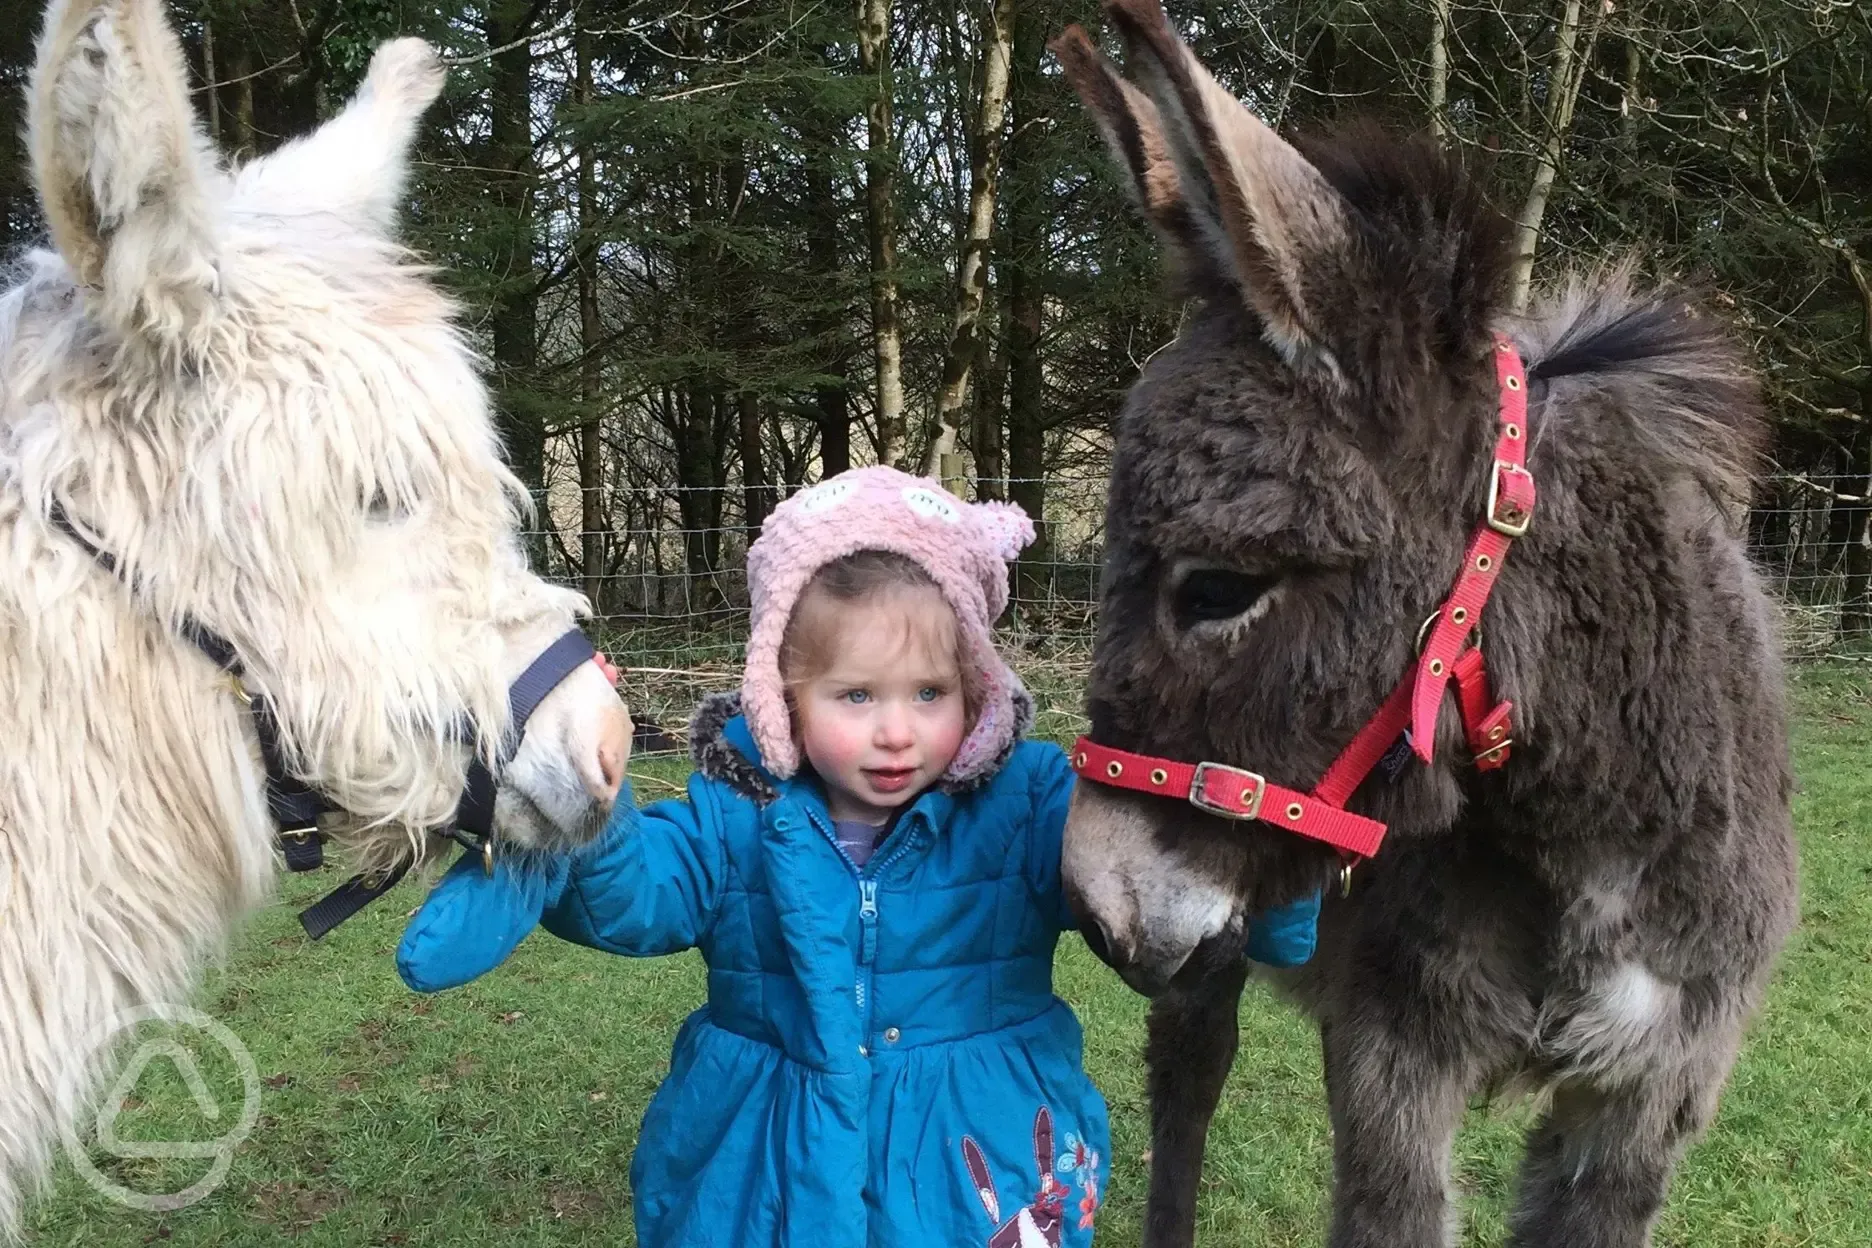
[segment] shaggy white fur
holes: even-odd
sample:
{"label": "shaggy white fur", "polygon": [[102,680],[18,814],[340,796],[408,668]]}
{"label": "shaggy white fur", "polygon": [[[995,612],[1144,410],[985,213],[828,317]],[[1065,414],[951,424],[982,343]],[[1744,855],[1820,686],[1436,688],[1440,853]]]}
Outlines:
{"label": "shaggy white fur", "polygon": [[[505,729],[507,684],[587,606],[528,573],[516,536],[525,496],[502,462],[476,360],[452,324],[453,309],[389,236],[417,120],[442,87],[442,70],[426,44],[404,39],[379,49],[359,96],[322,130],[229,176],[203,141],[187,102],[184,62],[157,0],[56,0],[47,13],[30,90],[28,145],[56,251],[28,255],[23,283],[0,298],[0,1235],[15,1224],[21,1193],[45,1170],[54,1137],[85,1108],[109,1062],[81,1042],[138,1005],[179,1002],[242,915],[266,897],[277,865],[249,718],[220,673],[176,633],[185,614],[228,637],[277,711],[294,768],[353,813],[352,854],[370,867],[423,851],[421,830],[451,817],[471,747],[492,759]],[[601,827],[629,754],[629,718],[602,673],[586,664],[541,704],[503,777],[496,824],[503,840],[529,846],[576,844]],[[124,579],[107,574],[46,518],[54,500],[123,563]],[[482,737],[464,746],[453,733],[466,714]]]}

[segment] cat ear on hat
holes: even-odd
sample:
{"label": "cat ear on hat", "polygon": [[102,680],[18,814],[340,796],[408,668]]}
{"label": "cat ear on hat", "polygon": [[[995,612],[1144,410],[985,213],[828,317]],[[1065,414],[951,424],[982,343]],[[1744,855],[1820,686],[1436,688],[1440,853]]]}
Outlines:
{"label": "cat ear on hat", "polygon": [[1018,505],[1001,501],[988,501],[972,504],[972,510],[998,556],[1004,561],[1011,562],[1018,558],[1021,550],[1035,540],[1035,529],[1032,521]]}

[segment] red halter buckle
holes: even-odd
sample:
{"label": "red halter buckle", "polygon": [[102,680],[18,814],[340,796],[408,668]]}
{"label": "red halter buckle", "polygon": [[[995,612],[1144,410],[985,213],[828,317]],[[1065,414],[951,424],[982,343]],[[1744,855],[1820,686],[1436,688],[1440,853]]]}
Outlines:
{"label": "red halter buckle", "polygon": [[1332,764],[1310,795],[1285,788],[1255,772],[1213,761],[1189,763],[1115,749],[1082,736],[1074,746],[1070,763],[1081,778],[1116,787],[1184,800],[1208,814],[1235,820],[1259,820],[1334,846],[1349,859],[1374,857],[1386,832],[1385,824],[1344,810],[1345,802],[1407,729],[1413,751],[1426,763],[1431,761],[1436,717],[1446,689],[1454,681],[1468,748],[1479,771],[1493,770],[1507,763],[1512,743],[1512,702],[1492,703],[1479,638],[1480,617],[1513,541],[1528,532],[1536,499],[1535,481],[1526,466],[1526,381],[1520,357],[1506,335],[1496,334],[1495,354],[1499,399],[1495,457],[1482,518],[1470,540],[1455,584],[1439,611],[1426,622],[1418,656],[1389,697]]}

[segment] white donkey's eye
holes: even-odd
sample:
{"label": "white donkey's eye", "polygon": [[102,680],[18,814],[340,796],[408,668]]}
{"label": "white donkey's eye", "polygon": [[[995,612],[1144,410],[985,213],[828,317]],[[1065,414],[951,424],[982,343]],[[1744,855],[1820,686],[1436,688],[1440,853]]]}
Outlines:
{"label": "white donkey's eye", "polygon": [[374,491],[365,508],[367,519],[374,524],[385,524],[396,523],[408,518],[409,512],[408,508],[392,501],[380,486]]}

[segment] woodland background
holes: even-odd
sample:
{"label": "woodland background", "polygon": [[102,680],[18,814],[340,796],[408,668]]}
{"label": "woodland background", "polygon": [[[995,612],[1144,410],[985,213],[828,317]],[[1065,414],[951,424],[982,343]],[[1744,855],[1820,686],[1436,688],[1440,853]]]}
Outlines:
{"label": "woodland background", "polygon": [[[1157,254],[1044,44],[1071,21],[1102,27],[1093,0],[186,0],[171,5],[194,65],[199,108],[220,147],[235,160],[265,151],[340,107],[382,38],[412,32],[435,41],[455,68],[421,141],[408,233],[458,290],[487,359],[510,454],[543,505],[532,555],[546,572],[583,585],[634,660],[710,683],[731,662],[744,544],[779,497],[852,463],[891,461],[945,476],[961,492],[1015,499],[1044,524],[1019,574],[1020,626],[1042,660],[1048,638],[1085,641],[1094,591],[1109,423],[1140,363],[1174,334],[1180,309],[1163,294]],[[1402,128],[1429,128],[1472,157],[1522,231],[1534,282],[1632,252],[1649,273],[1702,283],[1748,337],[1769,382],[1777,467],[1750,521],[1754,548],[1789,605],[1796,653],[1865,653],[1872,638],[1872,22],[1863,3],[1681,0],[1182,0],[1171,14],[1223,81],[1283,130],[1369,113]],[[38,4],[0,0],[0,254],[14,254],[41,234],[17,134]]]}

